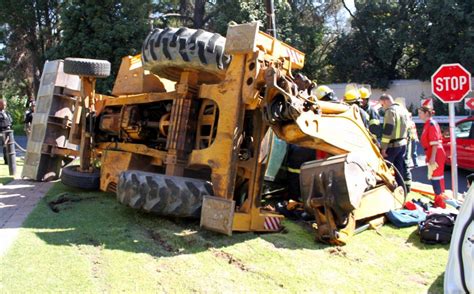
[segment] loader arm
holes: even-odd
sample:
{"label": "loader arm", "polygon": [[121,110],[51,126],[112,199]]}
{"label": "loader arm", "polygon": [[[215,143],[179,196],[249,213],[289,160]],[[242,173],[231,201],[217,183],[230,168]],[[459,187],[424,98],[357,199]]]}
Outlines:
{"label": "loader arm", "polygon": [[355,230],[355,221],[374,217],[402,205],[405,197],[403,189],[397,186],[393,169],[388,167],[376,143],[365,127],[358,107],[340,103],[320,101],[303,89],[299,89],[295,79],[292,74],[292,70],[302,69],[304,65],[304,54],[297,50],[258,30],[253,24],[247,24],[228,28],[226,51],[234,56],[247,52],[253,52],[253,57],[247,60],[247,64],[257,64],[244,72],[244,81],[242,98],[245,109],[259,109],[262,113],[264,120],[279,138],[289,143],[317,150],[322,150],[334,156],[329,159],[302,166],[300,177],[302,195],[305,207],[315,215],[317,222],[317,238],[322,241],[334,244],[344,244]]}
{"label": "loader arm", "polygon": [[[289,143],[317,150],[321,150],[333,155],[339,155],[354,152],[364,157],[367,163],[382,182],[393,190],[397,186],[393,172],[387,165],[376,143],[363,123],[360,112],[358,107],[341,103],[318,101],[316,97],[311,97],[300,92],[295,95],[286,91],[276,83],[276,79],[271,78],[267,84],[267,91],[265,99],[267,104],[264,108],[272,129],[279,138]],[[268,69],[267,77],[276,74],[275,69]],[[286,116],[275,113],[277,108],[281,108],[278,112],[286,112]]]}
{"label": "loader arm", "polygon": [[401,188],[397,186],[393,169],[388,167],[376,143],[363,124],[359,108],[341,103],[319,101],[304,91],[299,91],[289,76],[285,76],[276,68],[270,67],[266,69],[266,88],[263,106],[263,113],[275,134],[281,139],[289,143],[317,150],[321,150],[335,156],[325,160],[303,164],[300,176],[300,187],[305,207],[314,214],[317,222],[316,235],[319,240],[336,245],[344,245],[356,229],[356,221],[372,218],[402,205],[406,198]]}

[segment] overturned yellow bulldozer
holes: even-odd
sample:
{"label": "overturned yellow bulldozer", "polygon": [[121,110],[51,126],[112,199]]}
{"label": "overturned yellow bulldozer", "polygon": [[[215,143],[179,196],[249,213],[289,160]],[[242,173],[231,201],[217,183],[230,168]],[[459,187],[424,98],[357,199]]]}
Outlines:
{"label": "overturned yellow bulldozer", "polygon": [[46,63],[43,73],[23,175],[34,180],[42,180],[59,175],[64,158],[80,156],[80,165],[70,165],[62,168],[62,182],[71,186],[115,192],[120,202],[134,208],[164,216],[200,217],[201,227],[230,235],[234,231],[251,231],[268,232],[280,230],[282,215],[261,208],[261,192],[266,167],[271,156],[274,136],[286,142],[327,152],[332,155],[329,159],[306,163],[301,170],[301,186],[306,210],[315,215],[317,239],[334,244],[344,244],[354,231],[356,221],[372,218],[402,205],[405,195],[403,188],[397,186],[393,170],[387,166],[362,121],[357,107],[339,103],[321,101],[297,86],[292,72],[303,67],[305,57],[303,53],[259,31],[257,23],[229,26],[226,38],[206,31],[183,28],[154,29],[144,41],[141,56],[124,57],[111,95],[95,94],[95,79],[109,75],[110,65],[107,61],[75,58]]}

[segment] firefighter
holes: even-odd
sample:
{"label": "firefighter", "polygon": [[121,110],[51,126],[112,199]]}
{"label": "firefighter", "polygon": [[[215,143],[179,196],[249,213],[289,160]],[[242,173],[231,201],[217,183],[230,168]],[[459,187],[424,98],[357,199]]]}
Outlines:
{"label": "firefighter", "polygon": [[394,101],[392,96],[384,93],[380,96],[379,101],[385,111],[384,120],[382,131],[381,148],[381,154],[390,162],[391,162],[398,171],[396,178],[398,185],[402,186],[405,184],[407,194],[410,190],[411,186],[411,174],[406,165],[405,156],[407,147],[408,125],[407,111],[400,105]]}
{"label": "firefighter", "polygon": [[366,87],[362,87],[359,89],[359,93],[361,98],[361,108],[368,114],[369,118],[368,124],[369,126],[369,130],[374,136],[377,140],[377,142],[380,142],[382,135],[382,128],[379,114],[378,113],[373,107],[369,105],[369,101],[371,94],[371,90]]}
{"label": "firefighter", "polygon": [[315,89],[315,94],[318,100],[325,101],[337,102],[337,98],[335,95],[333,90],[327,86],[323,85],[320,86]]}
{"label": "firefighter", "polygon": [[346,88],[346,91],[344,95],[344,102],[350,105],[357,105],[360,111],[362,120],[366,128],[369,129],[369,117],[368,113],[364,110],[362,109],[361,104],[362,99],[361,98],[358,89],[352,88]]}
{"label": "firefighter", "polygon": [[287,172],[288,182],[288,195],[290,199],[297,201],[301,201],[300,180],[299,181],[300,172],[300,168],[302,164],[308,161],[316,160],[316,150],[298,146],[293,144],[288,144],[287,162],[287,166],[288,174]]}
{"label": "firefighter", "polygon": [[4,147],[2,149],[4,160],[4,164],[7,164],[7,153],[6,146],[3,135],[3,131],[10,130],[12,126],[12,120],[11,116],[6,110],[7,105],[6,100],[2,99],[0,99],[0,145]]}

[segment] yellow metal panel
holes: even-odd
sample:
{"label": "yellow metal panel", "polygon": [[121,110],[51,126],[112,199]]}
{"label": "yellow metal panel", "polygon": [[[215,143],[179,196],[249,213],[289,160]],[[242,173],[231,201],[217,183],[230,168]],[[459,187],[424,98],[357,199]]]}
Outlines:
{"label": "yellow metal panel", "polygon": [[361,200],[360,207],[354,210],[354,216],[356,220],[359,220],[385,213],[393,209],[401,208],[404,202],[403,191],[400,189],[395,190],[395,192],[391,192],[386,186],[381,186],[367,192],[363,194],[363,196]]}
{"label": "yellow metal panel", "polygon": [[260,208],[255,208],[249,213],[245,213],[237,212],[234,214],[233,229],[235,231],[252,231],[265,232],[269,232],[270,230],[264,227],[265,218],[270,217],[274,217],[283,220],[284,216],[271,212],[261,211]]}
{"label": "yellow metal panel", "polygon": [[97,147],[98,150],[109,151],[115,150],[116,151],[120,151],[129,152],[133,153],[152,157],[152,158],[149,164],[158,165],[163,165],[163,161],[166,156],[166,152],[150,148],[145,145],[139,144],[125,143],[121,143],[109,142],[107,143],[100,143]]}
{"label": "yellow metal panel", "polygon": [[233,225],[232,230],[235,231],[250,231],[251,223],[251,215],[248,213],[244,213],[236,212],[234,215]]}
{"label": "yellow metal panel", "polygon": [[278,40],[263,32],[259,32],[257,40],[257,46],[263,49],[274,57],[279,58],[283,58],[291,62],[291,69],[300,69],[304,67],[305,54],[289,45]]}
{"label": "yellow metal panel", "polygon": [[130,95],[125,95],[110,99],[105,100],[105,106],[117,106],[135,104],[143,104],[169,100],[176,98],[176,92],[167,92],[165,93],[149,93]]}
{"label": "yellow metal panel", "polygon": [[156,75],[152,74],[148,71],[144,71],[142,66],[141,55],[137,55],[135,56],[127,56],[122,58],[122,62],[113,89],[112,94],[116,96],[123,95],[140,93],[172,91],[175,83],[166,79],[161,78]]}

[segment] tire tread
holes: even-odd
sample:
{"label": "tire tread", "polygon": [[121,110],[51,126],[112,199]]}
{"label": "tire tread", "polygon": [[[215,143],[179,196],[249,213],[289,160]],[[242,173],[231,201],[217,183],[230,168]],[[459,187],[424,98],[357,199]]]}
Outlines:
{"label": "tire tread", "polygon": [[225,76],[225,72],[230,63],[231,59],[229,55],[224,55],[225,39],[220,34],[207,32],[201,29],[196,30],[184,27],[178,28],[168,28],[162,29],[155,29],[146,38],[142,48],[142,59],[144,68],[162,77],[177,81],[179,80],[181,72],[186,69],[191,69],[199,71],[199,83],[216,83],[221,81]]}
{"label": "tire tread", "polygon": [[130,170],[122,172],[119,178],[119,182],[117,188],[117,199],[121,203],[136,209],[162,216],[183,217],[195,218],[199,217],[202,204],[203,195],[212,195],[212,188],[210,183],[203,180],[190,178],[169,176],[139,171]]}
{"label": "tire tread", "polygon": [[73,75],[86,76],[90,77],[103,78],[110,76],[111,67],[111,63],[105,60],[92,59],[80,58],[66,58],[64,61],[64,67],[63,69],[65,73]]}

